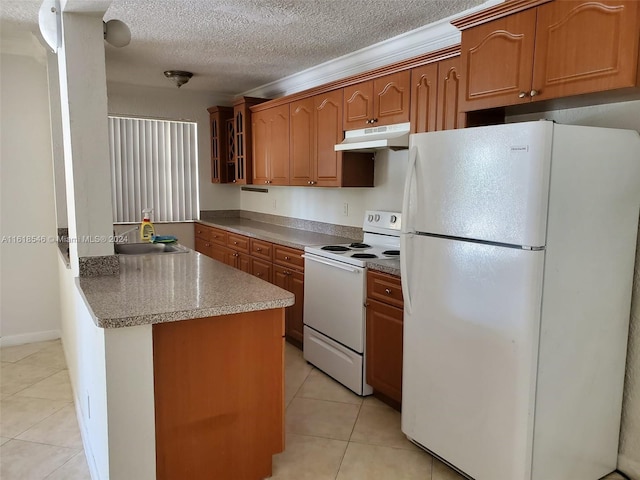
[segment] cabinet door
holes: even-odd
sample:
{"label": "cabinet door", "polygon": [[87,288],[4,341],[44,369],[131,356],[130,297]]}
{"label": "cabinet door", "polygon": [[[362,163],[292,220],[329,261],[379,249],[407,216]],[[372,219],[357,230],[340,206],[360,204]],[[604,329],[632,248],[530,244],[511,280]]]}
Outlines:
{"label": "cabinet door", "polygon": [[565,1],[551,2],[537,8],[536,42],[532,88],[538,95],[533,98],[539,100],[635,86],[637,77],[639,14],[640,4],[636,1]]}
{"label": "cabinet door", "polygon": [[375,390],[400,403],[402,396],[402,370],[403,348],[403,313],[401,309],[389,306],[368,298],[367,305],[366,328],[366,353],[367,357],[366,372],[367,383]]}
{"label": "cabinet door", "polygon": [[341,89],[318,95],[314,97],[315,128],[315,150],[316,158],[315,165],[316,173],[315,180],[318,186],[339,186],[342,173],[342,152],[336,152],[333,147],[343,140],[343,90]]}
{"label": "cabinet door", "polygon": [[235,266],[235,257],[232,257],[233,251],[225,247],[212,243],[210,250],[210,256],[214,259],[231,266]]}
{"label": "cabinet door", "polygon": [[234,252],[233,255],[235,258],[234,267],[246,273],[251,273],[251,257],[245,254],[238,252]]}
{"label": "cabinet door", "polygon": [[344,130],[362,129],[371,126],[369,122],[373,117],[374,113],[373,106],[373,101],[374,93],[372,80],[344,88],[344,102],[343,125]]}
{"label": "cabinet door", "polygon": [[437,108],[437,121],[436,130],[445,130],[461,128],[465,128],[465,121],[466,117],[465,113],[460,111],[459,96],[462,89],[464,80],[461,73],[461,61],[459,56],[454,58],[438,62]]}
{"label": "cabinet door", "polygon": [[268,159],[269,149],[269,125],[268,110],[257,112],[252,114],[253,150],[253,184],[259,185],[268,183],[269,179],[269,163]]}
{"label": "cabinet door", "polygon": [[[228,134],[228,122],[232,122],[233,110],[231,107],[226,107],[217,106],[208,108],[210,123],[211,169],[211,183],[227,183],[229,178],[227,164],[229,157],[229,150],[230,144]],[[233,143],[233,136],[231,136],[231,143]],[[230,176],[233,181],[234,174]]]}
{"label": "cabinet door", "polygon": [[314,144],[313,140],[315,127],[314,122],[314,99],[310,97],[290,104],[290,185],[307,186],[314,178],[313,174],[314,168]]}
{"label": "cabinet door", "polygon": [[286,308],[285,317],[285,334],[288,340],[297,345],[302,347],[303,339],[303,313],[304,291],[304,273],[296,271],[280,266],[273,264],[273,283],[282,288],[295,294],[295,305]]}
{"label": "cabinet door", "polygon": [[287,309],[289,313],[287,321],[288,323],[288,335],[293,339],[297,341],[301,344],[303,343],[303,321],[304,299],[304,274],[297,271],[291,271],[289,278],[289,289],[295,296],[295,304]]}
{"label": "cabinet door", "polygon": [[461,97],[461,107],[463,111],[470,111],[529,102],[533,67],[533,59],[536,16],[536,9],[531,9],[464,30],[462,34],[461,50],[462,70],[467,72]]}
{"label": "cabinet door", "polygon": [[289,167],[290,163],[289,144],[289,126],[290,122],[289,113],[289,104],[271,109],[272,113],[270,118],[271,126],[269,136],[270,150],[269,154],[270,168],[270,183],[277,185],[289,185]]}
{"label": "cabinet door", "polygon": [[437,94],[438,78],[438,63],[432,63],[411,70],[411,133],[418,133],[436,131]]}
{"label": "cabinet door", "polygon": [[255,258],[251,258],[251,274],[259,278],[268,282],[272,282],[272,263],[262,260]]}
{"label": "cabinet door", "polygon": [[211,250],[211,243],[208,241],[201,238],[195,238],[195,250],[200,253],[206,255],[210,257],[212,257]]}
{"label": "cabinet door", "polygon": [[383,76],[373,81],[374,104],[373,126],[378,126],[409,122],[410,104],[410,70]]}

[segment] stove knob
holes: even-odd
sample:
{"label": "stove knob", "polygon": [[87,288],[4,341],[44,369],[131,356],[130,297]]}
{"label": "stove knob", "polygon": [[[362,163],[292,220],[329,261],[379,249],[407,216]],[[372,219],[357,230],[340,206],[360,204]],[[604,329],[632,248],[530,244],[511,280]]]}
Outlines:
{"label": "stove knob", "polygon": [[375,220],[377,223],[380,219],[380,216],[381,215],[377,214],[375,216]]}
{"label": "stove knob", "polygon": [[397,220],[397,216],[395,215],[391,215],[390,222],[391,224],[395,224]]}
{"label": "stove knob", "polygon": [[368,217],[368,221],[371,222],[373,221],[374,217],[372,214],[369,214]]}

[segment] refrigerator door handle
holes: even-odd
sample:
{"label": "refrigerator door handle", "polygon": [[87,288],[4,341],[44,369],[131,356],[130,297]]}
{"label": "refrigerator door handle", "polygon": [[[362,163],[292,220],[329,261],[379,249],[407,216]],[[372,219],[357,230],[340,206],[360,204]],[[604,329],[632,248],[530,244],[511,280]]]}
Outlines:
{"label": "refrigerator door handle", "polygon": [[[400,256],[401,280],[401,284],[404,302],[404,309],[406,313],[411,314],[412,310],[411,300],[409,286],[409,274],[408,270],[407,257],[406,253]],[[411,234],[402,234],[401,237],[401,251],[407,252],[407,238],[414,236]]]}
{"label": "refrigerator door handle", "polygon": [[403,219],[401,233],[408,233],[411,231],[409,227],[409,221],[410,217],[409,212],[410,194],[411,184],[416,171],[417,151],[417,146],[412,146],[409,155],[409,163],[405,181],[403,198],[402,215]]}

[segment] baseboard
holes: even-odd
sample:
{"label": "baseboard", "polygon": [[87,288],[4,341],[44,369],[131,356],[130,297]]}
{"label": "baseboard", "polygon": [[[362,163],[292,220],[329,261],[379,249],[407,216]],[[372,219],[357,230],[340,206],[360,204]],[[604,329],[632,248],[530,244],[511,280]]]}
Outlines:
{"label": "baseboard", "polygon": [[52,340],[61,338],[61,330],[51,330],[49,331],[44,331],[8,336],[4,336],[0,338],[0,347],[7,347],[24,344]]}

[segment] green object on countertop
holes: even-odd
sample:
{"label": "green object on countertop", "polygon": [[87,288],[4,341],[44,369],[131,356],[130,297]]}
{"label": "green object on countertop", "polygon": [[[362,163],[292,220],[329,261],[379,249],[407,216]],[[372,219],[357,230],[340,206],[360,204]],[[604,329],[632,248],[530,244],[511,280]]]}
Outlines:
{"label": "green object on countertop", "polygon": [[152,242],[155,243],[173,243],[177,242],[178,238],[172,235],[154,235],[152,238]]}

